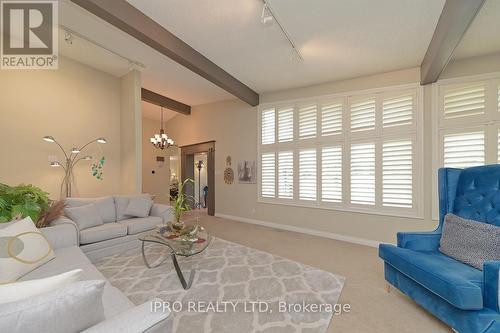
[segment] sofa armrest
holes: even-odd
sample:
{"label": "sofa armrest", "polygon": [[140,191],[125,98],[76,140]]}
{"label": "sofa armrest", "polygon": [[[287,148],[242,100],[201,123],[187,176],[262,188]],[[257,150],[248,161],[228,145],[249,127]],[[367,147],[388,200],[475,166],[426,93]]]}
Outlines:
{"label": "sofa armrest", "polygon": [[440,232],[432,231],[434,232],[397,232],[397,241],[398,247],[405,248],[418,251],[437,251],[439,247],[439,243],[441,236]]}
{"label": "sofa armrest", "polygon": [[163,218],[162,219],[163,223],[166,223],[173,220],[173,211],[171,206],[164,204],[154,203],[150,211],[150,216],[154,216]]}
{"label": "sofa armrest", "polygon": [[163,303],[159,298],[152,301],[144,303],[103,321],[93,326],[82,332],[83,333],[140,333],[144,332],[151,333],[165,333],[172,332],[173,317],[170,315],[170,311],[166,309],[162,311],[153,311],[153,302],[159,302]]}
{"label": "sofa armrest", "polygon": [[65,217],[62,217],[58,219],[51,222],[50,226],[39,229],[42,233],[47,239],[51,245],[53,249],[56,249],[73,246],[79,246],[79,232],[78,228],[74,222]]}
{"label": "sofa armrest", "polygon": [[499,300],[500,266],[500,261],[485,261],[483,267],[484,285],[483,298],[484,302],[484,306],[497,312],[500,312]]}

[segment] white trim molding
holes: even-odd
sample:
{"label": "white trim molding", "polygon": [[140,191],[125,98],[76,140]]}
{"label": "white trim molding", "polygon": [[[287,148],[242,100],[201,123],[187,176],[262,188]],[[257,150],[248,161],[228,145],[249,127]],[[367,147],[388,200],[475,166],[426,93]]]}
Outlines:
{"label": "white trim molding", "polygon": [[236,221],[251,224],[262,226],[270,228],[288,231],[314,236],[346,242],[354,244],[377,248],[381,244],[391,244],[395,245],[394,243],[390,243],[367,239],[349,236],[318,230],[312,229],[308,229],[300,227],[288,225],[248,218],[219,213],[215,213],[215,217],[217,217]]}

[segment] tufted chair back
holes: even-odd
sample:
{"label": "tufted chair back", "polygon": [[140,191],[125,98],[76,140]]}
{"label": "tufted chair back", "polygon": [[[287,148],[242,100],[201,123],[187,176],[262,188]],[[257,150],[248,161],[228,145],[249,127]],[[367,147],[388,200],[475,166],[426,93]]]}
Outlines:
{"label": "tufted chair back", "polygon": [[451,212],[461,217],[499,226],[500,226],[500,165],[488,165],[486,166],[474,167],[460,170],[456,184],[456,193],[452,207]]}

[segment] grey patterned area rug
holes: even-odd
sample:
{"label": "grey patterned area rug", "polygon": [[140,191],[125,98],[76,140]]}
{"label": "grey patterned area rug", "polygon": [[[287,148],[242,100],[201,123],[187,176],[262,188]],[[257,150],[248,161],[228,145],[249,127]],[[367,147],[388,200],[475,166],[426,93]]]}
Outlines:
{"label": "grey patterned area rug", "polygon": [[[211,244],[203,253],[186,259],[180,258],[180,264],[188,280],[190,267],[197,269],[192,288],[184,292],[169,257],[158,268],[148,269],[144,264],[140,248],[104,258],[96,262],[97,267],[113,285],[121,290],[137,305],[158,296],[180,312],[174,312],[174,333],[188,333],[208,332],[219,333],[226,332],[237,333],[263,332],[278,333],[282,332],[325,333],[333,315],[332,305],[336,305],[346,278],[290,260],[220,239],[213,238]],[[147,245],[148,256],[159,258],[168,254],[168,249],[161,245]]]}

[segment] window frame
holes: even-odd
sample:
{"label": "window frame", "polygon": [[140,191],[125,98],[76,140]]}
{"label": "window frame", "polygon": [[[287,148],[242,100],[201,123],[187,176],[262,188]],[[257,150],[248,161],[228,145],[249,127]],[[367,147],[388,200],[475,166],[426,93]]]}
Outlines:
{"label": "window frame", "polygon": [[[437,147],[433,146],[432,151],[432,202],[431,213],[433,221],[439,219],[438,195],[437,186],[438,188],[437,170],[444,166],[444,148],[443,144],[444,136],[449,134],[466,132],[483,131],[485,138],[485,164],[500,163],[498,159],[498,133],[500,130],[500,110],[498,109],[498,88],[500,85],[500,72],[493,72],[491,73],[458,77],[439,80],[431,85],[431,114],[432,132],[431,136],[432,142],[438,143]],[[453,119],[444,119],[441,107],[444,95],[441,88],[445,86],[460,87],[469,85],[475,83],[486,83],[485,96],[485,111],[483,115],[467,116],[463,118]],[[497,98],[488,98],[488,94],[492,94],[497,96]]]}
{"label": "window frame", "polygon": [[[294,195],[292,199],[268,198],[260,197],[261,187],[260,166],[258,170],[257,193],[257,202],[259,203],[322,209],[378,215],[423,219],[423,87],[416,83],[353,91],[327,95],[274,102],[263,103],[257,107],[257,158],[261,159],[261,154],[267,152],[277,152],[291,149],[294,153]],[[384,141],[399,139],[412,141],[413,159],[413,208],[405,208],[382,206],[382,146]],[[374,142],[376,150],[375,205],[359,205],[350,203],[350,147],[352,143]],[[342,146],[342,202],[321,202],[322,148],[330,146]],[[289,142],[279,143],[277,130],[279,126],[277,122],[278,113],[276,111],[275,140],[274,144],[261,145],[261,117],[262,111],[271,108],[277,109],[293,105],[294,111],[294,130],[293,140]],[[409,92],[414,95],[413,121],[411,125],[382,128],[382,102],[383,98],[395,97]],[[299,183],[298,179],[299,171],[299,151],[307,148],[316,148],[317,184],[316,201],[305,201],[299,199]],[[375,130],[355,132],[352,136],[350,128],[349,100],[367,97],[376,96]],[[338,101],[342,102],[343,107],[342,120],[342,133],[333,135],[322,135],[322,106],[330,104]],[[306,139],[299,139],[299,106],[315,104],[317,108],[316,138]],[[278,175],[276,175],[276,187]]]}

